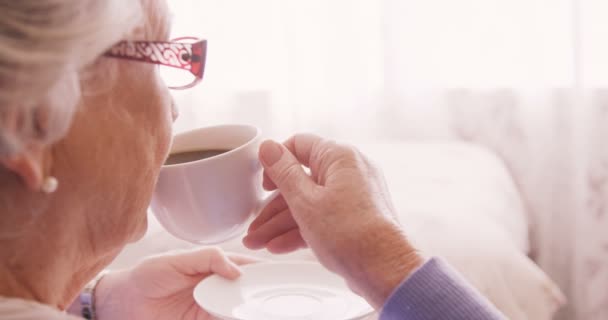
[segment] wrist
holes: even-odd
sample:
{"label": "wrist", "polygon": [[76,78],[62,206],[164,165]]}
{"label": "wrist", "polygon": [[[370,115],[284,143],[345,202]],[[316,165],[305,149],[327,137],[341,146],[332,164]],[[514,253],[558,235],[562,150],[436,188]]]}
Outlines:
{"label": "wrist", "polygon": [[109,273],[98,282],[95,292],[95,301],[96,305],[95,308],[97,320],[128,318],[123,309],[124,305],[122,299],[128,297],[128,293],[124,292],[126,290],[120,286],[124,284],[127,271],[118,271],[116,272]]}
{"label": "wrist", "polygon": [[85,319],[100,319],[97,315],[96,308],[98,304],[97,297],[96,299],[97,294],[98,284],[100,283],[107,273],[108,272],[102,272],[98,275],[85,286],[79,295],[68,308],[66,311],[70,314],[79,316]]}
{"label": "wrist", "polygon": [[410,243],[400,228],[391,222],[383,221],[368,225],[365,232],[361,233],[358,247],[355,254],[354,264],[350,268],[349,284],[358,292],[375,308],[381,308],[392,293],[397,287],[424,263],[424,258]]}

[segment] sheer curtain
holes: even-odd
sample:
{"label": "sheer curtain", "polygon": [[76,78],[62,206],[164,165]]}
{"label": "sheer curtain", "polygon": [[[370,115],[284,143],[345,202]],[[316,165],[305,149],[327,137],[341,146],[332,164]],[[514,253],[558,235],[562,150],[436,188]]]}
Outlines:
{"label": "sheer curtain", "polygon": [[381,3],[367,0],[355,1],[342,0],[326,1],[317,0],[305,1],[266,0],[256,1],[182,1],[171,1],[176,18],[174,35],[194,33],[209,39],[208,65],[204,85],[177,98],[185,115],[177,125],[184,128],[206,123],[241,122],[259,124],[268,135],[286,134],[303,129],[331,134],[364,126],[373,132],[374,120],[369,118],[377,113],[384,90],[384,56],[383,7]]}
{"label": "sheer curtain", "polygon": [[528,205],[531,216],[532,255],[569,295],[570,305],[562,314],[563,319],[608,319],[608,248],[608,182],[608,152],[602,152],[608,132],[608,2],[603,0],[347,0],[171,0],[175,36],[202,36],[210,42],[205,82],[193,90],[174,93],[181,110],[177,131],[217,123],[252,123],[262,128],[266,135],[281,139],[296,131],[311,131],[343,140],[396,140],[440,138],[465,139],[488,146],[501,155],[511,170]]}
{"label": "sheer curtain", "polygon": [[[421,117],[431,113],[429,105],[446,104],[443,98],[417,101],[416,97],[436,95],[451,89],[468,89],[489,92],[495,89],[527,89],[535,91],[556,88],[572,88],[577,80],[578,55],[574,49],[577,43],[572,0],[468,0],[460,1],[430,0],[306,0],[231,0],[221,1],[172,0],[171,4],[175,15],[174,35],[195,34],[209,39],[209,62],[204,86],[178,96],[186,116],[178,123],[180,128],[215,122],[254,122],[271,133],[286,134],[295,130],[311,130],[333,135],[402,136],[414,129],[402,128],[402,132],[386,126],[385,121],[398,120],[409,112]],[[601,60],[601,53],[592,56]]]}

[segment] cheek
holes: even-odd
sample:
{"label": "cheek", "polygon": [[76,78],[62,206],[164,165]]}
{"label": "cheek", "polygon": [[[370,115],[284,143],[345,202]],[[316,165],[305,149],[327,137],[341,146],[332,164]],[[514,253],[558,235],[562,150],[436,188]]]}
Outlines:
{"label": "cheek", "polygon": [[160,167],[168,155],[171,145],[172,137],[172,127],[174,115],[173,102],[169,92],[162,82],[157,82],[157,86],[151,89],[158,94],[152,99],[150,99],[146,105],[146,117],[148,122],[147,126],[149,135],[148,139],[155,144],[153,146],[155,157],[155,163],[160,169]]}
{"label": "cheek", "polygon": [[161,79],[158,90],[160,90],[162,98],[160,108],[161,108],[160,112],[162,115],[162,123],[163,133],[161,146],[162,148],[161,153],[163,162],[165,160],[171,146],[172,136],[172,127],[174,122],[178,115],[176,107],[172,96],[162,80]]}
{"label": "cheek", "polygon": [[158,151],[161,158],[161,162],[164,162],[170,150],[172,139],[172,125],[174,121],[174,113],[171,101],[169,103],[165,103],[162,112],[163,116],[159,128],[163,128],[159,132],[160,135],[159,140],[159,149]]}
{"label": "cheek", "polygon": [[[137,138],[130,142],[130,147],[138,149],[139,157],[145,159],[139,166],[154,176],[148,176],[149,183],[153,184],[158,173],[168,154],[171,145],[173,116],[172,107],[172,98],[169,91],[161,79],[157,70],[146,65],[132,64],[133,68],[138,68],[126,74],[132,78],[127,83],[135,84],[125,94],[127,98],[124,105],[125,111],[132,120],[131,130]],[[134,151],[130,148],[129,153]]]}
{"label": "cheek", "polygon": [[163,135],[159,140],[159,147],[158,154],[160,158],[160,164],[162,165],[168,156],[168,155],[170,151],[172,140],[172,128],[171,123],[173,122],[169,122],[165,130]]}

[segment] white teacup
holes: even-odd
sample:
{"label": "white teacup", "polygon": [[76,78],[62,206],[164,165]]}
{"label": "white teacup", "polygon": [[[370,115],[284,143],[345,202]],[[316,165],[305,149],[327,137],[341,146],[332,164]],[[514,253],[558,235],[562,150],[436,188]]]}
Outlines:
{"label": "white teacup", "polygon": [[264,201],[262,199],[261,166],[258,159],[258,151],[261,140],[260,132],[256,127],[245,125],[224,125],[198,129],[177,135],[174,139],[170,154],[201,150],[231,150],[223,154],[199,160],[163,166],[152,199],[151,208],[157,218],[166,230],[178,238],[195,243],[210,244],[222,242],[237,236],[243,232],[249,219],[256,213]]}

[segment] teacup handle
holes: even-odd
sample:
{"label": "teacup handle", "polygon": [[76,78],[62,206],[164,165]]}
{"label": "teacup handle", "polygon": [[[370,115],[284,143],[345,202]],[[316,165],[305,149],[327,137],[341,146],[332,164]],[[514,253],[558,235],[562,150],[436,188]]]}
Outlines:
{"label": "teacup handle", "polygon": [[260,213],[266,206],[280,195],[280,191],[278,190],[276,190],[272,192],[267,197],[263,199],[259,202],[255,211],[255,216],[258,216]]}

